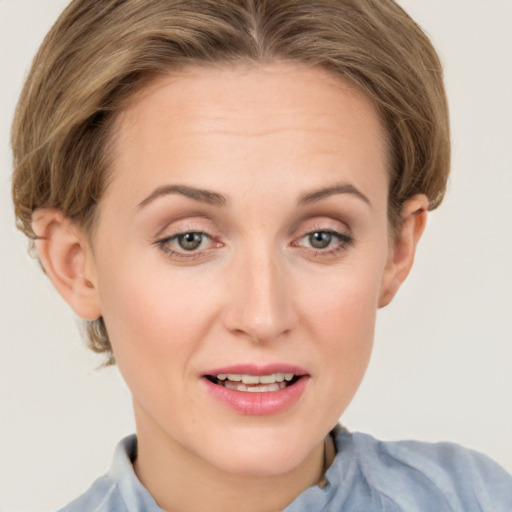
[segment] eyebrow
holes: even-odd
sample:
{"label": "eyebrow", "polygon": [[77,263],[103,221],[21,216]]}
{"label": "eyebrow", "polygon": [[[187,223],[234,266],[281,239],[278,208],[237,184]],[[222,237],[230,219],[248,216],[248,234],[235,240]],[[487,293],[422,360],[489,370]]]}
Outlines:
{"label": "eyebrow", "polygon": [[137,206],[141,208],[158,198],[173,194],[179,194],[197,201],[203,202],[215,206],[224,206],[228,203],[226,197],[218,193],[209,190],[183,185],[165,185],[157,188],[142,201]]}
{"label": "eyebrow", "polygon": [[[176,194],[182,195],[197,201],[202,202],[216,206],[226,206],[228,201],[226,197],[219,193],[204,189],[183,185],[165,185],[157,188],[137,205],[141,208],[158,198],[169,195]],[[346,183],[341,183],[335,185],[317,190],[304,195],[298,200],[298,205],[306,205],[317,202],[332,195],[341,194],[352,194],[371,206],[370,200],[359,190],[353,185]]]}
{"label": "eyebrow", "polygon": [[332,186],[320,189],[304,195],[300,198],[298,204],[301,205],[307,205],[316,202],[333,195],[340,194],[350,194],[356,196],[371,207],[371,203],[367,196],[362,193],[361,191],[351,184],[347,183],[341,183]]}

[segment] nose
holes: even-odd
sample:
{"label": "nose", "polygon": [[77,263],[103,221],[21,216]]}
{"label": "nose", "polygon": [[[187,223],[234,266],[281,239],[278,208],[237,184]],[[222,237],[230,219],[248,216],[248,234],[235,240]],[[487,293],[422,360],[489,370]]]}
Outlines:
{"label": "nose", "polygon": [[263,248],[259,250],[247,251],[246,255],[240,255],[231,267],[228,287],[229,297],[223,313],[224,325],[229,331],[258,343],[268,343],[283,337],[293,330],[297,322],[297,318],[293,302],[293,291],[287,270],[279,257],[272,253],[270,249]]}

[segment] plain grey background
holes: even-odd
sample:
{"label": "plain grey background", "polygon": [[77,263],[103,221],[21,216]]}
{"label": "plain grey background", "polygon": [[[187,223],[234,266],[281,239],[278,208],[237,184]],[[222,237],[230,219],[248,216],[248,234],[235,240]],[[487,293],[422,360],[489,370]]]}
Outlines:
{"label": "plain grey background", "polygon": [[[451,111],[453,142],[453,169],[446,201],[431,217],[411,275],[392,305],[379,313],[374,355],[364,383],[342,420],[350,429],[366,431],[385,439],[413,438],[427,441],[450,440],[486,452],[512,472],[512,4],[510,0],[403,0],[399,1],[430,35],[444,62]],[[33,56],[45,33],[67,2],[63,0],[0,0],[0,234],[1,254],[0,277],[0,422],[0,512],[51,511],[80,494],[107,468],[117,440],[134,430],[130,397],[115,368],[95,371],[101,359],[84,349],[75,318],[26,251],[25,238],[15,230],[10,197],[11,158],[8,143],[10,124],[17,97]]]}

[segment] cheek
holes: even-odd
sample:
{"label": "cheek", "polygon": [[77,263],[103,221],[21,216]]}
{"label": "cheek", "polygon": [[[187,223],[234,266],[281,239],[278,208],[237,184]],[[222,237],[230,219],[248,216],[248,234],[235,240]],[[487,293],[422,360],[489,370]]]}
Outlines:
{"label": "cheek", "polygon": [[358,269],[354,267],[347,267],[328,276],[324,287],[316,286],[316,291],[311,293],[312,286],[306,286],[300,294],[303,298],[302,309],[312,328],[321,333],[335,345],[337,339],[346,340],[347,343],[354,343],[367,337],[373,331],[377,308],[380,288],[380,275],[378,271],[370,269]]}
{"label": "cheek", "polygon": [[130,389],[136,402],[150,415],[158,414],[163,422],[172,422],[172,417],[176,410],[193,410],[194,393],[189,387],[190,382],[194,382],[194,357],[199,351],[215,317],[215,298],[210,294],[206,280],[196,280],[192,285],[190,279],[166,265],[150,265],[145,273],[138,271],[125,260],[122,266],[109,269],[105,266],[103,276],[102,310],[118,367]]}
{"label": "cheek", "polygon": [[199,279],[192,279],[185,273],[172,268],[164,262],[140,264],[141,260],[135,257],[131,259],[126,256],[121,264],[113,265],[114,259],[104,259],[105,263],[99,272],[100,297],[102,312],[116,357],[121,366],[123,360],[136,360],[139,366],[150,360],[152,365],[167,354],[171,355],[170,360],[181,361],[194,351],[207,331],[215,314],[214,309],[215,301],[207,281]]}
{"label": "cheek", "polygon": [[306,293],[303,289],[302,315],[309,335],[314,340],[322,354],[322,358],[328,370],[325,374],[333,386],[333,393],[347,394],[347,400],[359,385],[368,364],[373,344],[374,331],[380,285],[380,274],[378,264],[371,267],[354,265],[341,268],[339,272],[331,275],[324,292]]}

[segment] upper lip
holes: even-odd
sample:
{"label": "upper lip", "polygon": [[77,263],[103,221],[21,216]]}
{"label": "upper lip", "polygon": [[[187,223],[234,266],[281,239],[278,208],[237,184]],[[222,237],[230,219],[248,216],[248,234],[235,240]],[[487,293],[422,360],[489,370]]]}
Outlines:
{"label": "upper lip", "polygon": [[221,374],[235,374],[259,376],[264,375],[269,375],[277,373],[292,373],[297,376],[301,376],[308,375],[308,373],[305,369],[295,365],[280,363],[274,363],[272,364],[261,365],[249,364],[238,364],[215,368],[207,371],[203,373],[203,376],[213,376]]}

